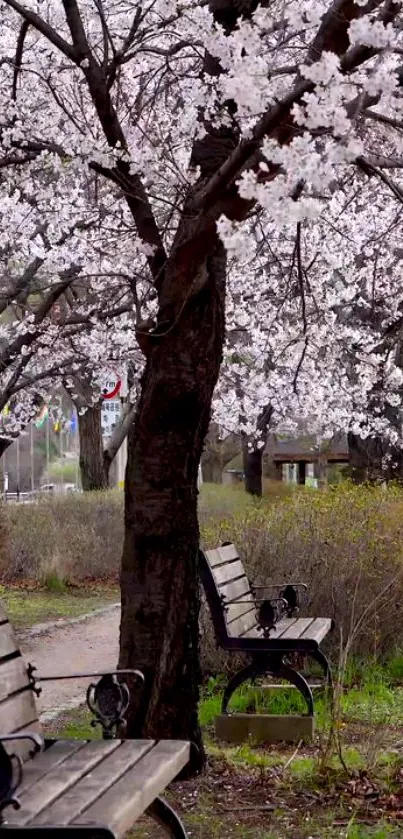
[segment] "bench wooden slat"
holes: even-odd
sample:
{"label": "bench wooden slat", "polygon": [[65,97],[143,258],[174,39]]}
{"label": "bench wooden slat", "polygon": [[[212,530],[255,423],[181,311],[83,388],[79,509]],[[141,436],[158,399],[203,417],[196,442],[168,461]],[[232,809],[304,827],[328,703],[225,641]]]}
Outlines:
{"label": "bench wooden slat", "polygon": [[243,602],[239,603],[235,602],[227,606],[225,614],[226,625],[228,634],[233,638],[237,630],[235,625],[238,619],[241,621],[242,626],[246,627],[246,623],[247,621],[249,626],[252,619],[253,620],[256,612],[256,608],[252,601],[251,605],[253,607],[246,616],[244,611],[248,604]]}
{"label": "bench wooden slat", "polygon": [[9,622],[0,625],[0,659],[13,653],[19,650],[13,629]]}
{"label": "bench wooden slat", "polygon": [[326,636],[330,631],[332,627],[332,620],[329,618],[315,618],[312,624],[300,637],[304,639],[308,639],[317,642],[319,645]]}
{"label": "bench wooden slat", "polygon": [[226,546],[222,546],[218,548],[210,550],[205,552],[207,559],[211,568],[224,563],[233,560],[239,559],[239,555],[237,550],[233,544]]}
{"label": "bench wooden slat", "polygon": [[254,624],[245,631],[242,632],[239,636],[239,637],[250,638],[264,638],[263,631],[256,622]]}
{"label": "bench wooden slat", "polygon": [[189,760],[190,744],[182,741],[159,741],[156,745],[98,800],[73,821],[74,824],[85,824],[92,823],[105,824],[120,837],[126,832],[160,793],[163,788],[172,781]]}
{"label": "bench wooden slat", "polygon": [[218,549],[212,549],[210,550],[205,552],[205,556],[207,560],[210,567],[210,568],[214,568],[214,567],[222,562]]}
{"label": "bench wooden slat", "polygon": [[[231,604],[231,617],[227,619],[227,623],[230,627],[239,617],[241,617],[252,615],[256,614],[256,605],[247,603],[241,603]],[[234,617],[235,607],[239,607],[239,614],[237,610]]]}
{"label": "bench wooden slat", "polygon": [[219,566],[214,571],[214,577],[217,585],[221,586],[234,580],[239,577],[246,579],[245,571],[241,560],[236,561]]}
{"label": "bench wooden slat", "polygon": [[220,546],[218,550],[222,562],[228,562],[235,559],[239,559],[239,554],[234,544],[228,544],[230,545]]}
{"label": "bench wooden slat", "polygon": [[250,589],[248,581],[246,577],[240,579],[227,584],[220,588],[220,593],[224,599],[224,607],[228,601],[239,599],[244,601],[246,600],[252,604],[254,603],[254,599]]}
{"label": "bench wooden slat", "polygon": [[271,631],[270,634],[270,640],[278,640],[283,634],[286,630],[290,629],[296,622],[298,618],[284,618],[279,621]]}
{"label": "bench wooden slat", "polygon": [[[34,694],[29,686],[29,681],[24,661],[21,656],[12,625],[7,621],[0,623],[0,735],[7,735],[15,733],[41,733],[41,728],[38,717]],[[4,746],[9,754],[16,753],[23,761],[28,757],[34,745],[28,741],[11,741]],[[2,604],[0,602],[0,621],[6,617]]]}
{"label": "bench wooden slat", "polygon": [[13,733],[26,726],[30,723],[36,721],[38,717],[35,701],[32,691],[29,689],[16,694],[0,703],[0,734],[6,735]]}
{"label": "bench wooden slat", "polygon": [[253,608],[250,612],[238,618],[234,621],[228,626],[228,632],[231,638],[240,637],[255,626],[257,625],[256,614],[256,608]]}
{"label": "bench wooden slat", "polygon": [[39,781],[46,783],[46,774],[58,766],[72,754],[80,749],[83,745],[83,741],[73,740],[59,740],[54,743],[45,751],[35,756],[35,758],[27,763],[24,767],[23,779],[21,784],[18,789],[18,796],[20,797],[35,784]]}
{"label": "bench wooden slat", "polygon": [[239,603],[231,604],[228,608],[228,612],[225,612],[226,623],[227,625],[228,631],[232,636],[232,626],[235,621],[239,618],[248,615],[254,616],[256,612],[256,607],[254,603],[251,603],[249,607],[248,603]]}
{"label": "bench wooden slat", "polygon": [[305,632],[313,623],[315,619],[313,618],[297,618],[282,632],[281,636],[282,640],[289,638],[296,639],[302,636]]}
{"label": "bench wooden slat", "polygon": [[21,809],[9,817],[10,824],[25,825],[37,816],[40,812],[74,784],[85,774],[90,771],[120,745],[120,741],[82,741],[82,746],[79,750],[68,756],[62,764],[53,768],[46,774],[46,783],[41,779],[27,790],[23,800]]}
{"label": "bench wooden slat", "polygon": [[6,661],[0,662],[0,702],[6,698],[11,694],[21,690],[29,684],[29,680],[24,662],[21,656],[18,656],[17,658]]}
{"label": "bench wooden slat", "polygon": [[47,807],[29,823],[35,825],[56,824],[61,826],[68,824],[76,819],[111,787],[155,745],[153,741],[128,741],[122,742],[116,751],[81,779],[65,793],[60,796],[54,803]]}

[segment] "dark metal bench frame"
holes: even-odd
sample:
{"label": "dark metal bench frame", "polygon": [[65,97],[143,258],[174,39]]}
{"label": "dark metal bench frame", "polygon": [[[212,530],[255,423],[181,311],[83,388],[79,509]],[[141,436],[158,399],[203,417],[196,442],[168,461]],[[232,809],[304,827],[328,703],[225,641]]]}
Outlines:
{"label": "dark metal bench frame", "polygon": [[[332,693],[333,684],[330,663],[318,644],[309,639],[299,638],[270,638],[269,632],[257,637],[232,637],[228,633],[225,617],[225,612],[229,604],[246,602],[251,608],[255,607],[257,624],[259,625],[259,614],[262,604],[270,602],[258,596],[258,592],[272,588],[284,590],[285,584],[262,586],[253,586],[245,575],[254,601],[245,601],[237,599],[226,602],[216,585],[211,568],[203,551],[199,549],[199,572],[212,618],[217,645],[228,652],[247,654],[251,658],[251,662],[236,672],[228,682],[224,691],[221,710],[223,714],[229,713],[228,706],[231,696],[244,682],[268,675],[285,680],[298,689],[305,701],[308,716],[314,716],[314,700],[311,686],[305,678],[292,664],[288,658],[294,654],[300,654],[312,658],[323,669],[324,683]],[[305,584],[294,584],[294,588],[301,587],[306,588]],[[223,547],[232,544],[224,542]]]}
{"label": "dark metal bench frame", "polygon": [[[59,826],[15,826],[6,824],[3,814],[5,809],[10,806],[19,809],[20,805],[16,794],[23,777],[23,763],[17,755],[8,756],[3,744],[10,741],[27,740],[32,742],[31,759],[38,752],[51,746],[55,739],[43,739],[37,733],[0,736],[0,836],[3,832],[11,833],[14,839],[33,839],[49,835],[49,839],[57,835],[65,839],[115,839],[115,834],[109,828],[95,825]],[[39,677],[35,675],[36,669],[32,664],[28,664],[27,673],[32,691],[39,696],[43,689],[37,686],[39,682],[76,678],[98,677],[99,681],[88,686],[86,697],[87,704],[94,717],[92,726],[101,725],[103,739],[109,740],[115,738],[117,726],[125,727],[125,714],[129,705],[130,698],[129,687],[120,677],[130,675],[144,682],[143,674],[137,670],[122,670]],[[161,798],[157,796],[144,813],[151,817],[164,828],[171,839],[187,839],[187,835],[180,819],[173,809]]]}

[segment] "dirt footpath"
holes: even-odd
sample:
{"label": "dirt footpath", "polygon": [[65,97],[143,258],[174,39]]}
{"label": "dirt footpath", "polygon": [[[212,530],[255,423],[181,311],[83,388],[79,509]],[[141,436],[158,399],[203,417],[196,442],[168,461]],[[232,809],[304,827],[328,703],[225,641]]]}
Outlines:
{"label": "dirt footpath", "polygon": [[[87,672],[112,669],[117,666],[118,656],[120,608],[117,606],[108,608],[100,614],[69,623],[63,621],[36,627],[18,634],[19,642],[26,662],[34,664],[41,675],[67,674],[79,671]],[[43,721],[49,720],[62,710],[74,707],[85,700],[86,689],[91,679],[71,679],[63,681],[47,682],[41,685],[43,691],[38,701]]]}

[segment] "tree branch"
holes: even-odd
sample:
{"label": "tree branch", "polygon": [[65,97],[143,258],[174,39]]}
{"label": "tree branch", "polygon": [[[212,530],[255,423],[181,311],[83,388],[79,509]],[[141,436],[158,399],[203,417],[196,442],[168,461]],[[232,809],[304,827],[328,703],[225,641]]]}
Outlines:
{"label": "tree branch", "polygon": [[136,404],[131,405],[128,403],[127,411],[123,415],[120,423],[115,428],[104,451],[104,456],[110,464],[114,459],[123,442],[126,437],[135,418],[137,408]]}
{"label": "tree branch", "polygon": [[[111,148],[123,151],[127,149],[126,139],[111,98],[104,69],[100,66],[89,46],[76,0],[63,0],[66,18],[73,40],[72,47],[66,42],[38,15],[26,9],[16,0],[3,0],[6,4],[15,10],[58,49],[78,65],[86,58],[88,66],[81,66],[87,82],[89,92],[108,144]],[[147,259],[157,292],[161,289],[167,258],[162,239],[145,189],[140,176],[131,173],[131,164],[119,158],[115,167],[109,174],[122,190],[141,239],[153,248],[153,253]],[[103,174],[107,174],[109,170],[103,170]]]}
{"label": "tree branch", "polygon": [[76,49],[67,42],[48,24],[37,14],[31,10],[27,9],[16,0],[3,0],[7,5],[14,10],[26,21],[45,37],[59,50],[67,57],[75,63],[78,63]]}
{"label": "tree branch", "polygon": [[[191,203],[191,210],[206,212],[214,206],[245,168],[253,168],[257,161],[256,159],[262,140],[266,137],[272,137],[282,144],[288,143],[300,129],[290,117],[292,107],[299,102],[305,94],[314,90],[316,86],[308,80],[297,79],[293,89],[284,98],[269,109],[256,124],[251,133],[251,137],[240,142],[223,164],[203,187],[195,193]],[[367,9],[356,5],[354,0],[335,0],[328,14],[324,18],[311,48],[319,56],[324,47],[341,57],[340,66],[344,75],[350,72],[380,51],[368,47],[358,46],[348,49],[348,28],[352,19],[363,14]],[[392,22],[400,10],[399,4],[388,0],[379,17],[382,22]],[[374,8],[379,7],[381,0],[374,0]]]}
{"label": "tree branch", "polygon": [[401,187],[396,184],[387,175],[374,165],[371,162],[368,158],[358,157],[356,160],[356,164],[366,175],[370,177],[374,175],[378,177],[392,192],[399,201],[403,204],[403,191]]}

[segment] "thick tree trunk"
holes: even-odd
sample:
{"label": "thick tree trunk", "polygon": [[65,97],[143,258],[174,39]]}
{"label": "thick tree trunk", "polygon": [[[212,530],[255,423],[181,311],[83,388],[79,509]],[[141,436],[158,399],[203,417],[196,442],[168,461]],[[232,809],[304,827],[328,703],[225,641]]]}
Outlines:
{"label": "thick tree trunk", "polygon": [[222,468],[221,461],[218,455],[210,453],[208,457],[202,456],[202,462],[201,460],[203,480],[204,483],[222,483]]}
{"label": "thick tree trunk", "polygon": [[298,484],[303,485],[305,485],[306,477],[307,466],[306,462],[302,461],[298,461]]}
{"label": "thick tree trunk", "polygon": [[249,494],[261,497],[263,489],[262,484],[262,467],[264,446],[250,448],[246,442],[243,447],[243,460],[245,489]]}
{"label": "thick tree trunk", "polygon": [[128,435],[128,461],[125,485],[125,535],[121,575],[122,611],[119,667],[137,667],[145,674],[145,688],[134,693],[128,716],[128,735],[132,737],[179,738],[191,740],[197,747],[191,769],[202,767],[204,757],[197,715],[199,688],[198,617],[199,611],[197,489],[197,477],[204,439],[208,429],[212,396],[220,368],[224,335],[224,305],[226,258],[223,246],[215,236],[213,255],[205,263],[206,278],[203,288],[190,299],[181,316],[180,327],[165,330],[164,337],[154,339],[142,380],[142,391],[135,423]]}
{"label": "thick tree trunk", "polygon": [[[381,368],[379,379],[373,387],[367,406],[368,426],[364,429],[368,436],[361,437],[350,432],[348,433],[349,461],[349,472],[354,482],[361,483],[366,481],[374,483],[394,480],[403,483],[403,449],[399,446],[392,445],[388,437],[371,432],[370,421],[380,417],[388,422],[391,429],[396,431],[399,439],[401,438],[401,403],[396,406],[391,405],[384,397],[384,385]],[[402,337],[398,336],[395,348],[396,352],[395,361],[398,367],[403,370],[403,344]],[[400,392],[400,401],[403,394]]]}
{"label": "thick tree trunk", "polygon": [[220,438],[219,427],[214,421],[210,426],[206,440],[201,460],[203,480],[205,482],[221,483],[223,470],[228,463],[240,452],[241,444],[239,437],[232,433],[225,438]]}
{"label": "thick tree trunk", "polygon": [[349,457],[350,455],[349,470],[352,480],[356,483],[370,482],[374,483],[393,480],[403,482],[403,449],[392,447],[388,440],[379,436],[370,436],[364,439],[350,432],[348,435]]}
{"label": "thick tree trunk", "polygon": [[109,470],[110,462],[104,458],[102,434],[101,415],[101,405],[89,406],[84,413],[78,412],[78,421],[80,452],[79,461],[82,487],[83,491],[103,490],[108,488],[109,482]]}
{"label": "thick tree trunk", "polygon": [[[206,204],[202,212],[192,203],[198,189],[218,170],[238,144],[239,133],[234,116],[236,105],[226,102],[230,123],[216,129],[200,111],[199,118],[204,130],[193,145],[190,166],[201,169],[199,181],[189,193],[175,239],[162,275],[156,281],[159,298],[157,328],[149,335],[141,334],[141,345],[147,359],[137,416],[128,438],[128,461],[125,484],[125,533],[121,577],[122,609],[119,663],[121,667],[138,667],[145,675],[145,687],[132,697],[128,715],[128,733],[130,737],[180,738],[192,741],[196,747],[189,769],[194,772],[204,764],[204,755],[197,713],[200,674],[198,617],[199,611],[197,488],[198,469],[209,424],[212,398],[220,367],[224,340],[224,321],[226,253],[216,231],[215,217]],[[257,0],[248,0],[235,8],[232,0],[211,0],[210,7],[217,21],[229,32],[235,27],[240,16],[253,13]],[[220,210],[230,218],[244,217],[248,203],[239,198],[236,186],[232,183],[220,197]],[[207,53],[204,62],[204,73],[216,77],[223,71],[218,60]]]}
{"label": "thick tree trunk", "polygon": [[2,457],[4,453],[14,441],[13,439],[0,437],[0,458]]}
{"label": "thick tree trunk", "polygon": [[260,444],[259,446],[256,441],[251,442],[244,439],[243,446],[243,459],[245,479],[245,491],[261,498],[263,489],[262,484],[262,474],[264,445],[266,442],[268,430],[273,411],[271,405],[268,405],[263,408],[258,418],[257,425],[257,433]]}

